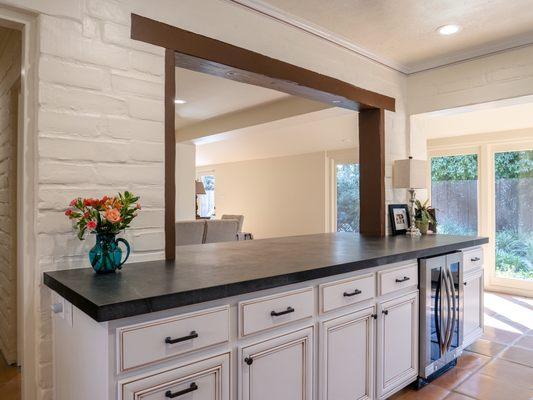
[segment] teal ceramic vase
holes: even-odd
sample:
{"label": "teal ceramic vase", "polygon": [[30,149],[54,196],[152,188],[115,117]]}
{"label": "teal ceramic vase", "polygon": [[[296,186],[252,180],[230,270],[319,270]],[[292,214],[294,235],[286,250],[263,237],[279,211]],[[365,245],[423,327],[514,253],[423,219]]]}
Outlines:
{"label": "teal ceramic vase", "polygon": [[[120,238],[116,239],[116,234],[112,233],[96,233],[96,245],[90,250],[89,255],[90,262],[93,268],[96,273],[110,273],[122,268],[122,266],[128,258],[130,254],[130,244],[124,239]],[[123,252],[118,243],[124,244],[126,252],[124,259],[122,261]]]}

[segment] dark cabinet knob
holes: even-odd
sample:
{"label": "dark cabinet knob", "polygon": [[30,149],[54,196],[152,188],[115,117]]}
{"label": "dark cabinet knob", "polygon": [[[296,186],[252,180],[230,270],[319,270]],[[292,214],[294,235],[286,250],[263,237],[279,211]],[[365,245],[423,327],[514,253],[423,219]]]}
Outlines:
{"label": "dark cabinet knob", "polygon": [[247,365],[252,365],[253,361],[253,358],[251,357],[246,357],[244,360]]}
{"label": "dark cabinet knob", "polygon": [[384,310],[381,312],[385,315],[388,315],[388,310]]}
{"label": "dark cabinet knob", "polygon": [[377,320],[377,314],[372,314],[371,317],[376,320]]}

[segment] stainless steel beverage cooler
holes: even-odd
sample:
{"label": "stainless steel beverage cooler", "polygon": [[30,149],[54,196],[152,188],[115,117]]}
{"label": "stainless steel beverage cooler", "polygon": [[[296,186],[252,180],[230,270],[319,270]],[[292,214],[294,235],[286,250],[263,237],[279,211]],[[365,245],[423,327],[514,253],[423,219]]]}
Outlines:
{"label": "stainless steel beverage cooler", "polygon": [[463,255],[461,251],[449,254],[436,257],[421,259],[419,263],[420,287],[420,328],[419,377],[426,379],[432,374],[436,375],[454,365],[454,360],[462,354],[463,327]]}

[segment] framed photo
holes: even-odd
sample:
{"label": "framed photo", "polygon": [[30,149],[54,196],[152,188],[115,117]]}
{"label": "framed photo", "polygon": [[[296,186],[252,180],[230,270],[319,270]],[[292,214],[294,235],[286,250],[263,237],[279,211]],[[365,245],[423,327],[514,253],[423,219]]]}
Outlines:
{"label": "framed photo", "polygon": [[405,234],[407,229],[410,227],[410,221],[408,208],[407,204],[392,204],[388,206],[389,212],[390,222],[393,235]]}

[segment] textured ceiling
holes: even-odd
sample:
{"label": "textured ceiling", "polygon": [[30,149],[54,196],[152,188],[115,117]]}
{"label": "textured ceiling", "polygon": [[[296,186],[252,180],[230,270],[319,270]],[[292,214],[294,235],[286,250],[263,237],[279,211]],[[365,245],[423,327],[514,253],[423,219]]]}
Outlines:
{"label": "textured ceiling", "polygon": [[[351,47],[379,61],[404,72],[414,72],[450,63],[533,42],[533,0],[327,0],[229,0],[241,4]],[[460,33],[450,36],[440,36],[435,29],[446,24],[459,24],[463,28]]]}

